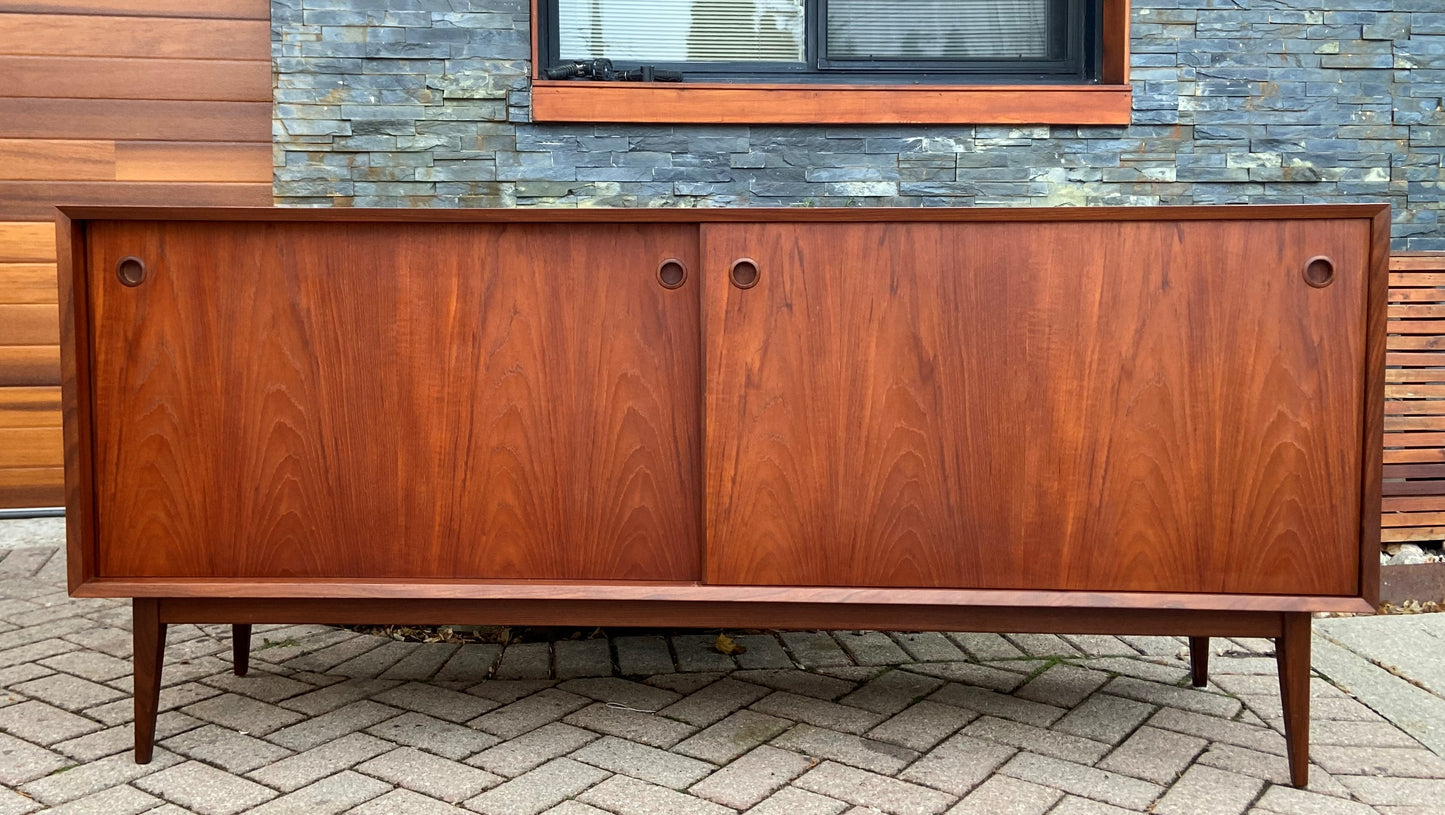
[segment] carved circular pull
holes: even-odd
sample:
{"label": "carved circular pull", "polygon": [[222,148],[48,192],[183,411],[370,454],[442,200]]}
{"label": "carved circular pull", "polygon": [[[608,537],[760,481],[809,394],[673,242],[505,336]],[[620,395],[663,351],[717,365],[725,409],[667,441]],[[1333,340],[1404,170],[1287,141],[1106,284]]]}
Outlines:
{"label": "carved circular pull", "polygon": [[126,256],[119,260],[116,267],[116,273],[120,283],[128,287],[137,287],[144,281],[148,271],[145,262],[135,256]]}
{"label": "carved circular pull", "polygon": [[749,258],[742,258],[733,263],[730,273],[730,279],[733,285],[740,289],[747,289],[756,285],[760,275],[759,269],[755,261]]}
{"label": "carved circular pull", "polygon": [[687,276],[687,270],[685,266],[680,260],[673,258],[668,258],[661,263],[657,272],[658,281],[665,289],[676,289],[682,286]]}
{"label": "carved circular pull", "polygon": [[1304,280],[1312,287],[1321,288],[1328,286],[1333,282],[1335,274],[1334,262],[1327,256],[1316,256],[1307,261],[1303,271]]}

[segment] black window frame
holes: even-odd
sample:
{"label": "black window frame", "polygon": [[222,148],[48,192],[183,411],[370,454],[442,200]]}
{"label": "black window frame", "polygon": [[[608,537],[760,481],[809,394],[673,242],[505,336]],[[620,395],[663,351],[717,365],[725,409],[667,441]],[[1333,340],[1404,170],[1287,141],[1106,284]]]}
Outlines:
{"label": "black window frame", "polygon": [[[805,0],[804,62],[800,63],[748,62],[647,62],[654,68],[683,72],[684,82],[717,82],[862,84],[1098,84],[1101,73],[1103,0],[1051,0],[1062,7],[1065,28],[1066,54],[1063,59],[1048,61],[1008,60],[827,60],[825,24],[827,0]],[[538,0],[538,51],[543,68],[561,63],[558,25],[560,0]],[[612,60],[618,69],[638,68],[644,63]]]}

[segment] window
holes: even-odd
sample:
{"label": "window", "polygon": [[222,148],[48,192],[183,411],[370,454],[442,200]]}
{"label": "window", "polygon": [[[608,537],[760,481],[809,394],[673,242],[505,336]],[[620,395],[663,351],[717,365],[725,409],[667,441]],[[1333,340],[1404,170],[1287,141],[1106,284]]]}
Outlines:
{"label": "window", "polygon": [[[1127,49],[1128,0],[666,0],[534,0],[536,17],[534,116],[541,121],[802,122],[975,122],[1119,124],[1128,122]],[[670,81],[581,81],[563,78],[578,75],[591,79]]]}

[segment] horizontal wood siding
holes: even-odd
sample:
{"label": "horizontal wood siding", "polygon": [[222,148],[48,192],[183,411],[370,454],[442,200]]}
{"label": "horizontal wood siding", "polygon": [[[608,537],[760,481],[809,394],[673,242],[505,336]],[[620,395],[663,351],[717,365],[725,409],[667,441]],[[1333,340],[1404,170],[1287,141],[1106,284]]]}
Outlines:
{"label": "horizontal wood siding", "polygon": [[1382,542],[1431,541],[1445,538],[1445,255],[1398,255],[1391,260],[1387,353],[1384,455],[1385,474],[1382,523]]}
{"label": "horizontal wood siding", "polygon": [[271,204],[271,80],[268,0],[0,0],[0,145],[0,508],[61,505],[63,498],[60,439],[58,321],[53,207],[57,204],[267,205]]}

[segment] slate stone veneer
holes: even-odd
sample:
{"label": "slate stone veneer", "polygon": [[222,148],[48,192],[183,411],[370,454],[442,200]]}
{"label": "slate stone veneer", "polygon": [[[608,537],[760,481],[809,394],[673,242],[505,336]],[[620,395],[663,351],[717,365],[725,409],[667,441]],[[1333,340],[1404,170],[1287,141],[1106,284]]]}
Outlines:
{"label": "slate stone veneer", "polygon": [[1445,7],[1440,0],[1323,0],[1245,0],[1134,0],[1132,18],[1133,123],[1128,127],[890,126],[723,126],[561,125],[529,122],[529,3],[525,0],[273,0],[275,203],[305,206],[822,206],[1121,205],[1387,201],[1393,205],[1395,250],[1445,250],[1445,169]]}

